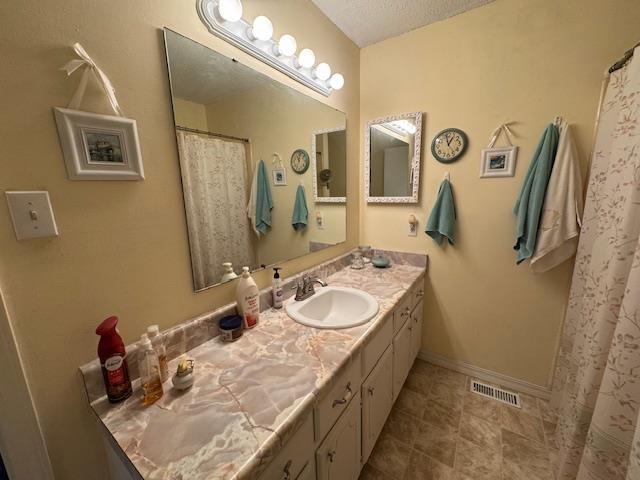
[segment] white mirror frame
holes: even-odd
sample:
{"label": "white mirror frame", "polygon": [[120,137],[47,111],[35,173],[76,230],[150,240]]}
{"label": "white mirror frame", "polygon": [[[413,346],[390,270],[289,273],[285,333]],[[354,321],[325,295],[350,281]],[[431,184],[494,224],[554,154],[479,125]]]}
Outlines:
{"label": "white mirror frame", "polygon": [[[422,118],[422,112],[411,112],[400,114],[392,115],[368,121],[365,128],[364,137],[364,176],[365,198],[367,203],[418,203],[420,174],[421,152]],[[411,167],[412,196],[391,197],[370,196],[370,130],[372,126],[403,119],[408,120],[414,120],[416,127],[416,131],[414,141],[414,152]]]}
{"label": "white mirror frame", "polygon": [[[313,177],[312,182],[314,199],[315,203],[346,203],[346,197],[326,197],[318,195],[317,175],[318,175],[317,169],[316,148],[316,136],[321,134],[342,131],[346,131],[346,125],[343,127],[339,127],[319,130],[312,132],[311,148],[312,173]],[[346,163],[345,165],[345,177],[346,175]]]}

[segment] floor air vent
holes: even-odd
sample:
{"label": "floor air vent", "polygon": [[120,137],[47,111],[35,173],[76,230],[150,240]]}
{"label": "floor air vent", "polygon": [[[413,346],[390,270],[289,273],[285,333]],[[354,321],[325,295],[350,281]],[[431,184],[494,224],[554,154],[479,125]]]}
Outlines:
{"label": "floor air vent", "polygon": [[471,391],[485,397],[494,399],[506,404],[519,408],[521,408],[521,404],[519,395],[475,380],[472,380],[471,385]]}

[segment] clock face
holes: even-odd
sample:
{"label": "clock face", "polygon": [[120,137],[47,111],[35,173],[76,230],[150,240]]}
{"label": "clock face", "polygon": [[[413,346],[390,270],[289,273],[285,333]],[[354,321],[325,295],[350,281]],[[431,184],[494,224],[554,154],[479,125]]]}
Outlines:
{"label": "clock face", "polygon": [[468,144],[468,140],[466,134],[461,130],[453,128],[449,128],[444,130],[437,134],[432,143],[431,148],[432,153],[437,160],[443,163],[450,163],[458,159],[465,151]]}
{"label": "clock face", "polygon": [[309,167],[310,161],[308,153],[304,149],[299,149],[294,151],[291,157],[291,164],[292,168],[296,173],[301,174],[305,173]]}

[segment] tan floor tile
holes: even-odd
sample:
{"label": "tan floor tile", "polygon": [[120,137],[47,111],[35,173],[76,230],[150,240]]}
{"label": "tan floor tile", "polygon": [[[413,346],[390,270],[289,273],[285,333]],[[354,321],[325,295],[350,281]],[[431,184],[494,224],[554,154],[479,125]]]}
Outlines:
{"label": "tan floor tile", "polygon": [[550,406],[549,401],[540,399],[537,399],[538,407],[540,411],[542,419],[547,422],[553,423],[557,423],[557,416],[553,410]]}
{"label": "tan floor tile", "polygon": [[416,373],[433,378],[436,374],[438,367],[421,359],[416,359],[411,369],[411,372]]}
{"label": "tan floor tile", "polygon": [[556,424],[549,422],[543,420],[543,428],[547,447],[550,448],[557,449],[558,445],[556,441]]}
{"label": "tan floor tile", "polygon": [[457,431],[459,426],[461,415],[461,410],[449,405],[444,405],[431,400],[429,400],[423,410],[423,420],[444,430],[453,431]]}
{"label": "tan floor tile", "polygon": [[422,417],[427,401],[427,397],[407,389],[402,389],[395,403],[393,408],[404,412],[419,418]]}
{"label": "tan floor tile", "polygon": [[392,478],[384,474],[367,463],[363,468],[359,477],[359,480],[393,480]]}
{"label": "tan floor tile", "polygon": [[399,442],[388,435],[381,434],[374,448],[368,461],[371,467],[383,474],[396,478],[400,478],[404,475],[411,452],[411,448],[403,443]]}
{"label": "tan floor tile", "polygon": [[499,452],[484,449],[472,443],[460,438],[458,442],[454,467],[455,470],[475,480],[496,480],[500,478],[502,457]]}
{"label": "tan floor tile", "polygon": [[538,443],[511,432],[503,429],[502,434],[503,449],[502,447],[504,466],[505,470],[513,473],[514,480],[524,479],[551,480],[551,467],[548,449],[542,443]]}
{"label": "tan floor tile", "polygon": [[510,407],[503,406],[502,411],[502,425],[505,429],[541,443],[544,443],[544,436],[542,424],[542,420],[539,418],[534,416]]}
{"label": "tan floor tile", "polygon": [[456,389],[462,390],[466,389],[468,378],[467,376],[461,373],[441,368],[437,371],[436,378],[436,382],[442,383],[447,385]]}
{"label": "tan floor tile", "polygon": [[493,400],[471,392],[465,392],[463,411],[470,414],[493,423],[500,424],[501,416],[501,403],[495,400]]}
{"label": "tan floor tile", "polygon": [[411,455],[409,463],[404,479],[409,480],[457,480],[454,476],[454,472],[452,468],[442,464],[437,461],[414,450]]}
{"label": "tan floor tile", "polygon": [[461,437],[476,444],[481,447],[499,452],[501,448],[501,432],[500,425],[489,422],[469,414],[463,414],[460,424],[460,428],[459,433]]}
{"label": "tan floor tile", "polygon": [[405,388],[420,394],[427,396],[430,390],[433,383],[433,377],[420,374],[412,371],[409,374],[403,388]]}
{"label": "tan floor tile", "polygon": [[560,461],[559,451],[555,449],[549,449],[550,470],[552,474],[552,478],[558,478],[557,474]]}
{"label": "tan floor tile", "polygon": [[[540,410],[538,406],[538,398],[523,393],[519,393],[521,404],[521,408],[517,408],[506,405],[506,408],[510,408],[514,410],[523,412],[541,419],[541,414]],[[513,391],[508,389],[506,390]]]}
{"label": "tan floor tile", "polygon": [[412,446],[420,426],[420,421],[398,409],[394,408],[391,412],[387,420],[383,429],[383,432],[400,441],[410,446]]}
{"label": "tan floor tile", "polygon": [[456,445],[456,435],[454,431],[445,430],[427,423],[421,423],[420,427],[415,439],[414,449],[448,466],[453,467]]}
{"label": "tan floor tile", "polygon": [[440,383],[437,379],[432,386],[428,399],[444,405],[449,405],[458,410],[462,409],[464,395],[463,391],[444,383]]}

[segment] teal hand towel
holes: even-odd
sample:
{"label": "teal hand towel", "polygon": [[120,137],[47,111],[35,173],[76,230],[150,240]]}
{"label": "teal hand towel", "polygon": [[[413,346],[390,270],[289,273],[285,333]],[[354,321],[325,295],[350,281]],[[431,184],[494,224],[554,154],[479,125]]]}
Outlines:
{"label": "teal hand towel", "polygon": [[456,216],[455,207],[451,183],[446,178],[440,185],[436,201],[430,215],[425,229],[425,233],[434,239],[440,246],[445,236],[452,246],[455,242],[454,230],[456,221]]}
{"label": "teal hand towel", "polygon": [[546,128],[535,152],[528,170],[520,193],[514,208],[514,213],[516,217],[516,242],[513,248],[517,251],[516,260],[518,264],[533,255],[537,238],[538,228],[545,196],[557,149],[559,137],[558,128],[553,124],[549,124]]}
{"label": "teal hand towel", "polygon": [[301,185],[299,185],[296,192],[295,201],[293,210],[292,221],[292,225],[294,230],[298,231],[307,227],[308,211],[304,187]]}
{"label": "teal hand towel", "polygon": [[273,209],[273,202],[267,175],[266,168],[264,162],[260,160],[257,166],[258,170],[256,190],[256,229],[262,234],[266,233],[272,224],[271,210]]}

